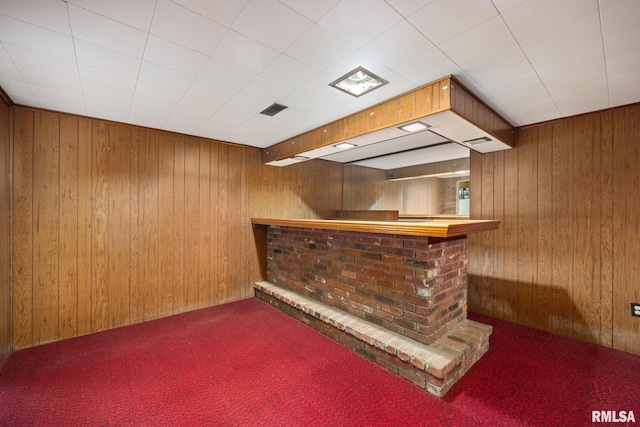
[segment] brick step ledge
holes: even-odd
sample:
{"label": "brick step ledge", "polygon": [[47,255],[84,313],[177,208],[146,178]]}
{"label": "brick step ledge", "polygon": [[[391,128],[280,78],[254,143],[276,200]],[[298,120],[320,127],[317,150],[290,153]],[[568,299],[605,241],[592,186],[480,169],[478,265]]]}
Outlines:
{"label": "brick step ledge", "polygon": [[[442,397],[465,372],[487,351],[492,327],[481,323],[466,319],[428,346],[424,344],[375,324],[292,291],[280,287],[268,281],[255,282],[256,296],[277,307],[282,308],[270,298],[274,298],[298,310],[306,315],[319,320],[343,333],[367,344],[369,348],[377,349],[373,361],[420,386],[438,397]],[[396,366],[390,370],[389,363]]]}

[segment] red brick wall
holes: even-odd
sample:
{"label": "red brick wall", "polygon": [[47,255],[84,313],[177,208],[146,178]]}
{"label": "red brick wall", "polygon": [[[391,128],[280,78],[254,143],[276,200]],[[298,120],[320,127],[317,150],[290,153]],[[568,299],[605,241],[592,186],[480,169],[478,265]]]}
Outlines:
{"label": "red brick wall", "polygon": [[300,293],[426,344],[431,343],[466,318],[467,302],[467,237],[448,239],[336,231],[270,226],[268,230],[268,280],[290,290]]}

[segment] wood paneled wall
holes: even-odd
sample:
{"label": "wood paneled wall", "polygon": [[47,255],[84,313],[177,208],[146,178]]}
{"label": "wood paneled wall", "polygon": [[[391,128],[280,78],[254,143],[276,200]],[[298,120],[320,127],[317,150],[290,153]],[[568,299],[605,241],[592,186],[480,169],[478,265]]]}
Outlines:
{"label": "wood paneled wall", "polygon": [[10,336],[11,324],[11,316],[10,305],[11,298],[10,275],[10,161],[10,125],[11,109],[0,97],[0,213],[0,259],[0,364],[4,361],[11,349],[11,340]]}
{"label": "wood paneled wall", "polygon": [[344,182],[343,193],[345,210],[364,210],[368,209],[389,210],[398,210],[400,215],[423,214],[456,214],[456,181],[465,177],[449,178],[424,178],[409,180],[390,181],[385,179],[385,172],[382,170],[353,165],[344,165]]}
{"label": "wood paneled wall", "polygon": [[471,236],[469,240],[469,309],[507,320],[633,353],[640,354],[640,319],[631,317],[630,303],[640,301],[640,198],[640,104],[560,120],[520,129],[517,149],[483,155],[471,153],[471,217],[499,219],[502,223],[499,230]]}
{"label": "wood paneled wall", "polygon": [[13,263],[12,340],[16,349],[126,325],[250,297],[253,293],[252,282],[262,279],[250,217],[288,217],[315,218],[329,215],[342,207],[342,167],[322,160],[284,168],[263,166],[261,150],[116,123],[23,108],[13,108]]}

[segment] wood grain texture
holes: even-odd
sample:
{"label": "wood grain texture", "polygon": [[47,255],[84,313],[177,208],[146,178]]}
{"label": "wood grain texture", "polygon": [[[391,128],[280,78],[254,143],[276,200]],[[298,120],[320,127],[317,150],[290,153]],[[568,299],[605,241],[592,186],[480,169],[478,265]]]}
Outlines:
{"label": "wood grain texture", "polygon": [[33,192],[34,201],[33,208],[33,305],[39,309],[33,311],[33,341],[38,342],[54,341],[59,338],[58,304],[59,300],[59,222],[60,120],[58,115],[37,111],[34,115]]}
{"label": "wood grain texture", "polygon": [[0,99],[0,211],[5,212],[5,215],[0,216],[0,364],[5,360],[11,350],[11,271],[11,256],[10,252],[11,244],[10,226],[11,174],[11,124],[13,117],[12,111],[4,101]]}
{"label": "wood grain texture", "polygon": [[324,161],[311,161],[308,166],[284,170],[262,165],[261,150],[132,126],[19,107],[15,107],[9,131],[13,133],[11,214],[15,219],[11,245],[12,278],[11,321],[11,340],[17,349],[249,297],[253,295],[253,281],[264,279],[250,220],[251,216],[302,216],[314,218],[342,208],[342,166]]}
{"label": "wood grain texture", "polygon": [[640,117],[640,105],[613,110],[613,164],[615,168],[613,175],[613,276],[614,280],[612,297],[613,317],[613,347],[625,351],[640,354],[640,321],[629,315],[630,303],[640,303],[640,287],[637,282],[640,275],[640,264],[637,259],[640,251],[640,202],[636,194],[640,184]]}
{"label": "wood grain texture", "polygon": [[517,319],[518,323],[534,327],[537,323],[537,290],[535,286],[537,279],[537,230],[537,197],[538,193],[537,184],[537,128],[523,130],[518,140],[518,175],[517,179],[518,195],[518,217],[517,234],[518,238],[517,275]]}
{"label": "wood grain texture", "polygon": [[79,128],[76,117],[62,116],[60,130],[60,213],[59,224],[60,247],[59,258],[59,308],[60,312],[59,316],[60,338],[64,339],[76,336],[78,332],[78,262],[79,258],[78,249],[78,134]]}
{"label": "wood grain texture", "polygon": [[33,293],[33,272],[32,267],[33,233],[32,227],[33,217],[33,112],[19,109],[14,112],[14,150],[13,173],[13,201],[12,264],[13,269],[12,280],[12,343],[14,348],[27,347],[33,345],[33,319],[32,315]]}
{"label": "wood grain texture", "polygon": [[[640,140],[640,104],[553,121],[521,129],[516,148],[504,152],[501,164],[496,163],[496,153],[480,155],[494,157],[494,179],[480,182],[483,193],[492,191],[494,203],[493,218],[503,220],[493,247],[469,238],[469,254],[475,250],[492,251],[495,263],[491,266],[485,265],[479,274],[494,288],[493,301],[487,301],[470,293],[469,309],[497,317],[640,355],[640,334],[637,321],[629,314],[629,304],[639,300],[637,281],[639,273],[637,259],[640,248],[637,237],[640,231],[640,206],[634,193],[640,181]],[[472,164],[472,173],[486,165]],[[471,197],[472,206],[481,202]],[[477,285],[470,282],[470,290]]]}

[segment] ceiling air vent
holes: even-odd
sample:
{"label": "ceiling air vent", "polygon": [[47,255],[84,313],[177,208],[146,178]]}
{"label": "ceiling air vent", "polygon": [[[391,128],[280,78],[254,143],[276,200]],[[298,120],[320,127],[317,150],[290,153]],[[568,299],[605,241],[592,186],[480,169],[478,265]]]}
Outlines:
{"label": "ceiling air vent", "polygon": [[491,141],[491,139],[487,137],[479,137],[481,138],[477,138],[463,141],[464,144],[471,145],[476,145],[482,143]]}
{"label": "ceiling air vent", "polygon": [[289,107],[276,103],[274,103],[268,107],[260,113],[269,116],[274,116]]}

